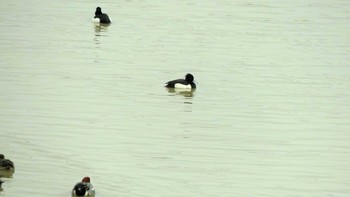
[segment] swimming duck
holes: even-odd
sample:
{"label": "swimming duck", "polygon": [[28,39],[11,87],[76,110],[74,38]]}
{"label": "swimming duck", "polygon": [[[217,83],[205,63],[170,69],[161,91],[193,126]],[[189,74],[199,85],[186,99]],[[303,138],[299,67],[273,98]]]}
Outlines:
{"label": "swimming duck", "polygon": [[84,177],[81,182],[78,182],[74,187],[72,191],[72,197],[76,197],[85,196],[94,197],[95,195],[95,190],[90,182],[90,178],[88,177]]}
{"label": "swimming duck", "polygon": [[194,78],[192,74],[188,73],[187,75],[186,73],[185,79],[178,79],[167,82],[165,87],[170,88],[188,89],[194,89],[196,88],[196,84],[194,82]]}
{"label": "swimming duck", "polygon": [[15,167],[13,162],[11,160],[7,159],[4,158],[6,157],[2,154],[0,154],[0,171],[12,171],[14,172]]}
{"label": "swimming duck", "polygon": [[99,7],[97,7],[95,13],[95,17],[94,15],[93,21],[98,23],[109,24],[111,23],[111,20],[107,14],[103,13],[102,12],[101,8]]}

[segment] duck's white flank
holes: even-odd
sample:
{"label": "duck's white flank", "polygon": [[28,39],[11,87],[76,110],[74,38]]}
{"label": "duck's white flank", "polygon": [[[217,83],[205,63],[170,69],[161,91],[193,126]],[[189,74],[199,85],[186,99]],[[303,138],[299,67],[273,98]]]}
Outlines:
{"label": "duck's white flank", "polygon": [[190,84],[186,85],[178,83],[177,82],[174,86],[174,88],[183,89],[191,89],[192,87]]}
{"label": "duck's white flank", "polygon": [[95,23],[100,23],[100,19],[98,18],[94,18],[91,20]]}

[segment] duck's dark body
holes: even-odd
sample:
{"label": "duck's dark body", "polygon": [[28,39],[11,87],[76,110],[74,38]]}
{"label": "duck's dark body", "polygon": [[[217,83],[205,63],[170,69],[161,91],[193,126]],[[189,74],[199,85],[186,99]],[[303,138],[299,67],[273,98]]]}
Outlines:
{"label": "duck's dark body", "polygon": [[81,183],[77,183],[74,187],[73,190],[75,191],[75,195],[78,196],[84,196],[89,188],[87,184],[85,183],[79,182]]}
{"label": "duck's dark body", "polygon": [[167,82],[165,87],[170,88],[187,88],[194,89],[196,88],[196,84],[194,82],[194,78],[192,74],[187,74],[185,77],[185,79],[178,79],[170,81]]}
{"label": "duck's dark body", "polygon": [[0,170],[5,170],[9,171],[10,170],[14,170],[15,167],[14,164],[11,160],[4,158],[6,157],[2,154],[0,154]]}
{"label": "duck's dark body", "polygon": [[97,7],[95,13],[94,19],[99,19],[99,23],[108,24],[112,23],[111,22],[111,20],[107,14],[103,13],[102,12],[101,8],[99,7]]}
{"label": "duck's dark body", "polygon": [[76,197],[85,196],[94,197],[95,195],[95,191],[92,184],[90,182],[90,178],[88,177],[84,177],[81,181],[76,184],[72,190],[72,197]]}

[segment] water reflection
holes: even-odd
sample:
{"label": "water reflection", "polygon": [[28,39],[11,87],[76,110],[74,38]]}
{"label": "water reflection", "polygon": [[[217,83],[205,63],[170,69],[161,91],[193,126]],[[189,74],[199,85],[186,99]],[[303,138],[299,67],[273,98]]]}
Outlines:
{"label": "water reflection", "polygon": [[[7,170],[3,171],[5,170],[0,170],[0,178],[12,178],[12,176],[14,172],[14,170]],[[4,184],[4,181],[0,179],[0,191],[3,191],[2,184],[3,182]]]}
{"label": "water reflection", "polygon": [[108,30],[108,26],[111,24],[106,24],[94,23],[95,31],[96,35],[95,33],[96,36],[100,36],[99,33],[102,32],[106,32]]}
{"label": "water reflection", "polygon": [[167,91],[170,93],[177,95],[181,95],[185,97],[194,97],[194,95],[195,89],[179,89],[171,88],[167,88]]}
{"label": "water reflection", "polygon": [[95,34],[94,40],[96,45],[102,44],[101,43],[99,39],[100,36],[106,36],[101,33],[106,32],[107,32],[108,28],[108,26],[111,24],[104,24],[96,23],[92,23],[94,24]]}

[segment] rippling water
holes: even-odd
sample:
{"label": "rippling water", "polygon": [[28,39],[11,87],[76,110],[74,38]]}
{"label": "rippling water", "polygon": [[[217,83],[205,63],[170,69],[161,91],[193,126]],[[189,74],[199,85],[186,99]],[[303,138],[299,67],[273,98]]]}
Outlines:
{"label": "rippling water", "polygon": [[[268,197],[297,196],[350,196],[350,172],[350,55],[350,2],[345,0],[327,1],[290,1],[260,0],[237,1],[224,0],[216,1],[160,1],[148,0],[108,1],[98,4],[94,1],[64,1],[12,0],[0,2],[3,13],[0,17],[0,89],[0,151],[15,162],[16,172],[12,178],[2,178],[5,182],[0,197],[45,196],[69,196],[73,185],[85,176],[90,176],[98,196],[264,196]],[[166,81],[182,77],[189,72],[194,74],[198,89],[193,92],[168,91],[163,86]],[[96,26],[90,22],[97,6],[112,17],[114,23],[109,26]]]}

